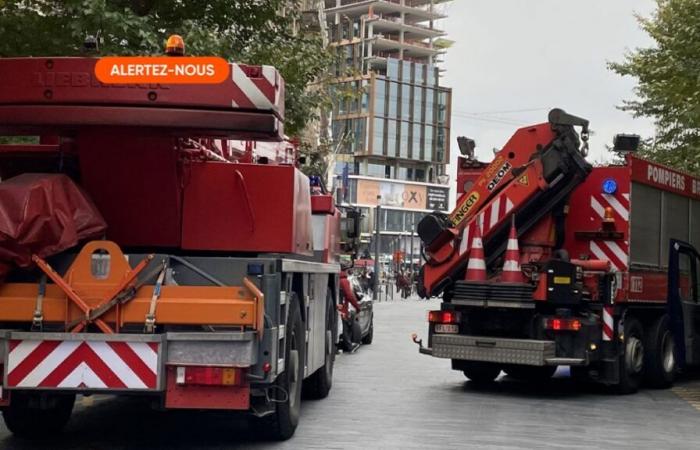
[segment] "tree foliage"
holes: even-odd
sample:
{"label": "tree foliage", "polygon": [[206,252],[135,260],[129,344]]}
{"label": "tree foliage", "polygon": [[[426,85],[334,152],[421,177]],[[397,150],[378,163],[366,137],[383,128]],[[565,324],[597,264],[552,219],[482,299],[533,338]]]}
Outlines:
{"label": "tree foliage", "polygon": [[646,142],[643,153],[654,160],[700,174],[700,0],[657,0],[657,9],[650,18],[637,17],[641,27],[655,42],[654,47],[637,49],[627,54],[623,62],[610,64],[611,69],[621,75],[635,77],[639,81],[635,91],[638,99],[626,101],[621,108],[633,113],[635,117],[650,117],[654,119],[657,129],[657,136]]}
{"label": "tree foliage", "polygon": [[28,0],[6,1],[0,0],[0,56],[58,56],[79,55],[86,36],[98,36],[101,55],[154,55],[161,54],[168,35],[175,33],[183,35],[189,55],[216,55],[235,61],[253,64],[268,64],[277,67],[286,81],[286,133],[292,135],[298,133],[317,112],[317,107],[326,100],[326,91],[322,89],[307,90],[308,85],[317,82],[327,69],[332,60],[318,33],[305,30],[298,0]]}

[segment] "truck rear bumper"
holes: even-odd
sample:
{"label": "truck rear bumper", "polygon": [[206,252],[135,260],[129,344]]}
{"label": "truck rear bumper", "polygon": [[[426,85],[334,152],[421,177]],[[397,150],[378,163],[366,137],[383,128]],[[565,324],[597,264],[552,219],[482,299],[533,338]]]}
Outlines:
{"label": "truck rear bumper", "polygon": [[432,347],[421,349],[421,353],[428,354],[438,358],[511,364],[517,364],[537,366],[569,364],[581,364],[585,361],[568,359],[564,363],[562,358],[556,358],[555,341],[517,339],[455,335],[445,335],[433,334],[432,339]]}
{"label": "truck rear bumper", "polygon": [[246,378],[247,373],[257,362],[259,340],[255,332],[167,333],[161,335],[28,332],[5,331],[0,334],[0,354],[3,367],[2,388],[11,390],[71,391],[81,393],[146,393],[171,395],[176,390],[194,388],[170,379],[175,375],[177,367],[200,366],[236,369],[237,377],[235,386],[238,398],[246,398],[245,402],[241,401],[238,409],[246,409],[248,405],[249,382]]}

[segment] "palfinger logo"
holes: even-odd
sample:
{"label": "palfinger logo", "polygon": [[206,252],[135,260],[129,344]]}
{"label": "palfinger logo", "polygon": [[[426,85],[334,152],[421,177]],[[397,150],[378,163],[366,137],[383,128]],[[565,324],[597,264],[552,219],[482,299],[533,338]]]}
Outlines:
{"label": "palfinger logo", "polygon": [[475,192],[471,192],[464,202],[453,213],[450,218],[453,224],[456,228],[464,219],[470,211],[474,205],[479,199],[480,197],[479,193]]}
{"label": "palfinger logo", "polygon": [[218,84],[230,77],[230,66],[224,58],[214,57],[105,57],[98,60],[95,67],[95,75],[99,81],[106,84]]}

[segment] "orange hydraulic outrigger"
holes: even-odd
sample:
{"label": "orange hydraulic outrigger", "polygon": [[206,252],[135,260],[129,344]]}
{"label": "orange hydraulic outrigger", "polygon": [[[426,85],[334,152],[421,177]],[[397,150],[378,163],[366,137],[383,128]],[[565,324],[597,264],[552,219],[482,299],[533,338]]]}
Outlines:
{"label": "orange hydraulic outrigger", "polygon": [[[92,241],[83,247],[63,278],[41,259],[35,256],[34,261],[54,284],[18,283],[7,283],[0,286],[0,317],[6,322],[26,322],[34,315],[34,326],[63,324],[64,331],[79,332],[92,322],[103,332],[110,334],[116,332],[125,325],[146,324],[149,314],[153,311],[153,322],[164,325],[202,325],[237,326],[262,331],[263,309],[263,296],[253,283],[248,282],[239,287],[207,286],[174,286],[140,285],[138,278],[154,259],[154,255],[148,255],[132,269],[117,244],[107,241]],[[109,269],[106,275],[93,274],[93,255],[101,250],[108,255]],[[162,270],[162,264],[157,269]]]}

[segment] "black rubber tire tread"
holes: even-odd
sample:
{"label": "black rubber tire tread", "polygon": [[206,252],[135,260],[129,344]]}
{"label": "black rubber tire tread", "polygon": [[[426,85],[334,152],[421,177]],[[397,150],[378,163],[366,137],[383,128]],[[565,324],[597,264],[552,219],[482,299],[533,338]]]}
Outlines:
{"label": "black rubber tire tread", "polygon": [[493,382],[497,378],[501,371],[501,366],[497,364],[486,362],[473,361],[463,362],[463,373],[468,379],[477,384],[484,384]]}
{"label": "black rubber tire tread", "polygon": [[304,381],[303,390],[303,394],[304,398],[315,399],[322,399],[327,397],[332,387],[333,372],[335,359],[335,343],[337,340],[337,311],[333,302],[333,297],[329,289],[327,296],[326,303],[327,307],[326,314],[326,333],[331,330],[331,343],[326,342],[324,348],[330,349],[330,354],[325,353],[325,364]]}
{"label": "black rubber tire tread", "polygon": [[669,373],[665,370],[663,362],[663,337],[667,332],[672,339],[674,339],[669,327],[669,316],[665,314],[655,320],[653,324],[646,330],[644,343],[645,351],[645,367],[644,376],[646,385],[653,388],[663,389],[671,387],[675,381],[676,369]]}
{"label": "black rubber tire tread", "polygon": [[42,440],[58,434],[63,430],[71,416],[75,400],[75,395],[61,395],[55,394],[51,396],[50,401],[53,405],[43,410],[35,405],[40,402],[40,394],[13,392],[11,396],[11,404],[3,409],[3,419],[8,429],[15,435],[22,438],[32,440]]}
{"label": "black rubber tire tread", "polygon": [[529,382],[544,382],[550,379],[556,371],[558,366],[538,366],[516,365],[506,365],[503,369],[506,374],[516,379]]}
{"label": "black rubber tire tread", "polygon": [[367,334],[367,335],[362,338],[361,343],[364,345],[371,345],[373,341],[373,316],[370,323],[370,325],[369,330]]}
{"label": "black rubber tire tread", "polygon": [[[289,393],[289,371],[285,370],[276,380],[275,384],[289,394],[286,398],[296,397],[296,406],[292,408],[289,401],[275,403],[275,413],[261,418],[259,424],[262,430],[269,438],[279,441],[287,440],[293,436],[299,421],[300,414],[301,392],[305,361],[305,333],[300,311],[300,305],[295,294],[289,296],[289,307],[286,331],[286,340],[288,344],[285,350],[285,364],[291,361],[290,354],[293,332],[297,338],[299,358],[297,393]],[[271,397],[275,397],[278,393],[271,391]]]}
{"label": "black rubber tire tread", "polygon": [[631,336],[636,337],[644,342],[644,331],[640,321],[633,317],[627,317],[624,322],[624,337],[625,335],[624,349],[621,353],[620,357],[619,382],[615,387],[615,391],[619,394],[624,395],[632,394],[638,391],[644,374],[644,367],[642,367],[641,373],[632,375],[628,373],[625,362],[627,342]]}

